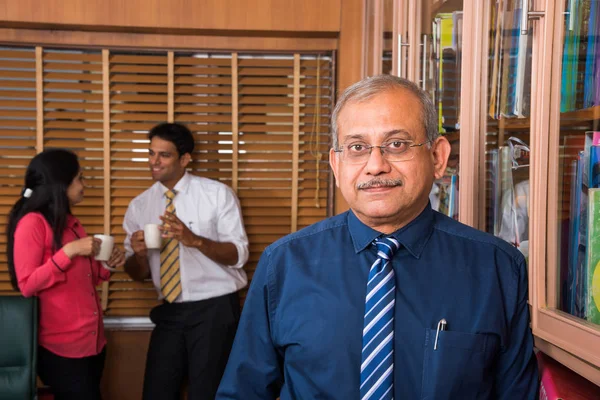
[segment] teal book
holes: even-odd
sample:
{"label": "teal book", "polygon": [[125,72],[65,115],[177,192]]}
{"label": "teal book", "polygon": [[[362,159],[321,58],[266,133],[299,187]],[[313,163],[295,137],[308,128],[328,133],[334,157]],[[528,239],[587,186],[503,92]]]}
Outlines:
{"label": "teal book", "polygon": [[580,28],[582,24],[582,9],[578,1],[568,2],[568,7],[565,14],[565,34],[563,52],[561,87],[561,112],[567,112],[575,110],[576,104],[577,79],[579,58],[580,42]]}
{"label": "teal book", "polygon": [[596,324],[600,324],[600,188],[590,188],[588,192],[588,243],[587,250],[588,260],[587,265],[588,269],[587,278],[587,287],[585,293],[587,301],[586,319],[591,322]]}

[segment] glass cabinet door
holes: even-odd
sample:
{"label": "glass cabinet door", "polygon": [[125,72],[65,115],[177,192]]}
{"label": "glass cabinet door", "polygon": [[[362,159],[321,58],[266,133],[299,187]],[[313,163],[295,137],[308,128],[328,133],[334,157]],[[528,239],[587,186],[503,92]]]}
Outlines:
{"label": "glass cabinet door", "polygon": [[366,28],[364,69],[367,76],[383,73],[404,77],[416,83],[430,94],[438,110],[440,134],[446,135],[451,144],[452,150],[445,176],[435,182],[429,198],[434,209],[458,220],[459,190],[460,99],[462,56],[463,0],[442,1],[438,0],[365,0],[365,24]]}
{"label": "glass cabinet door", "polygon": [[523,19],[522,0],[488,0],[487,8],[489,12],[488,17],[487,72],[486,127],[484,135],[485,149],[485,169],[483,199],[484,206],[481,214],[484,230],[505,240],[518,248],[528,257],[529,234],[530,130],[532,68],[532,28],[527,18]]}
{"label": "glass cabinet door", "polygon": [[396,74],[396,65],[394,61],[396,41],[394,39],[395,30],[394,23],[394,0],[365,0],[365,33],[364,72],[365,76],[372,76],[382,74]]}
{"label": "glass cabinet door", "polygon": [[556,293],[556,307],[569,314],[582,319],[600,328],[600,115],[600,44],[598,39],[600,34],[600,1],[590,0],[573,1],[563,0],[565,13],[561,21],[564,29],[562,46],[560,92],[560,125],[558,143],[558,185],[556,197],[557,211],[556,218],[557,224],[556,263],[558,267],[554,286],[547,289]]}
{"label": "glass cabinet door", "polygon": [[440,2],[423,2],[420,38],[420,58],[419,85],[430,94],[438,109],[439,127],[440,134],[445,135],[451,144],[451,152],[445,176],[435,182],[430,195],[430,201],[434,209],[458,220],[459,178],[460,117],[460,100],[461,80],[463,0],[444,3]]}
{"label": "glass cabinet door", "polygon": [[386,74],[395,75],[393,56],[394,57],[394,4],[394,0],[384,0],[383,5],[383,27],[382,38],[383,46],[381,62],[382,68],[381,73]]}
{"label": "glass cabinet door", "polygon": [[[531,193],[536,199],[531,208],[539,201],[547,204],[547,230],[541,233],[536,218],[531,230],[535,235],[532,257],[535,277],[533,331],[536,336],[536,345],[543,351],[559,355],[568,366],[600,386],[600,161],[600,0],[561,0],[554,2],[546,1],[546,6],[553,9],[552,52],[548,60],[552,66],[549,87],[549,107],[547,132],[535,132],[535,138],[547,143],[547,161],[534,153],[535,179],[547,180],[547,189],[536,183]],[[547,171],[537,172],[538,165],[547,166]],[[539,218],[537,207],[533,210]],[[540,247],[544,253],[537,253]]]}

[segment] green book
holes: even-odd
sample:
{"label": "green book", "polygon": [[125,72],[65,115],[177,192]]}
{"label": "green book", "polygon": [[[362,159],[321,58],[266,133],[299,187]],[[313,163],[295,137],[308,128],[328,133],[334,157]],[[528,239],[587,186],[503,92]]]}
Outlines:
{"label": "green book", "polygon": [[587,270],[587,288],[584,289],[584,295],[587,300],[587,306],[586,319],[591,322],[596,324],[600,324],[600,188],[590,188],[588,191],[588,223]]}

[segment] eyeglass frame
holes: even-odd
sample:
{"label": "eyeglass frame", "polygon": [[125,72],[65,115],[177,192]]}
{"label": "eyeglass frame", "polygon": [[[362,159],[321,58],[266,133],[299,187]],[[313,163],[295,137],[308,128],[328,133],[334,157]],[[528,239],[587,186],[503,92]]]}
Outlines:
{"label": "eyeglass frame", "polygon": [[[381,156],[390,162],[399,162],[408,161],[412,160],[412,157],[405,160],[390,160],[385,156],[387,155],[386,150],[392,142],[396,142],[413,143],[409,140],[392,140],[386,144],[380,145],[375,145],[365,144],[361,145],[369,150],[368,156],[364,162],[354,163],[354,165],[359,165],[363,163],[367,163],[372,154],[373,148],[379,148]],[[434,140],[429,140],[417,144],[415,143],[407,145],[408,147],[405,151],[399,154],[403,154],[409,151],[415,147],[421,147],[426,144],[434,142]],[[334,148],[333,151],[338,154],[343,153],[345,144],[337,149]],[[347,147],[355,144],[348,144]]]}

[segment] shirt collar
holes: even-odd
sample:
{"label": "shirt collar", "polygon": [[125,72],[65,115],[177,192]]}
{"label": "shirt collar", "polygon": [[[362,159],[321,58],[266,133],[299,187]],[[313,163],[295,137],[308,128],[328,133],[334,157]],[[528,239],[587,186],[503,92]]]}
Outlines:
{"label": "shirt collar", "polygon": [[[186,171],[183,176],[176,184],[173,189],[178,193],[182,193],[186,194],[188,190],[191,178],[190,174]],[[164,185],[160,182],[156,182],[158,183],[161,190],[161,193],[164,195],[169,189]]]}
{"label": "shirt collar", "polygon": [[[428,202],[424,210],[412,221],[402,228],[394,232],[390,235],[396,239],[416,258],[420,258],[421,254],[433,231],[434,219],[434,212]],[[351,210],[348,215],[348,224],[349,230],[354,246],[355,253],[359,253],[369,246],[378,237],[383,234],[371,228],[361,222]]]}
{"label": "shirt collar", "polygon": [[66,224],[67,224],[67,228],[71,228],[75,227],[79,225],[79,221],[78,218],[71,214],[68,214]]}

